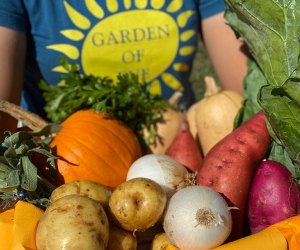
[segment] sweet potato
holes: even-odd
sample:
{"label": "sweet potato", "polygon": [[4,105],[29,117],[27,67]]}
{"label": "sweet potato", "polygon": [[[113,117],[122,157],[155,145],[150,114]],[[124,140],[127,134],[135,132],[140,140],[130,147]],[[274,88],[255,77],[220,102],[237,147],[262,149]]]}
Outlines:
{"label": "sweet potato", "polygon": [[246,205],[252,178],[259,164],[263,159],[270,145],[271,138],[267,130],[265,118],[263,111],[260,111],[221,140],[210,150],[204,159],[202,164],[198,171],[196,182],[197,184],[211,187],[223,195],[230,207],[235,207],[238,209],[232,209],[233,226],[231,235],[228,237],[228,242],[239,238],[243,236],[244,221],[246,213]]}
{"label": "sweet potato", "polygon": [[179,132],[176,136],[172,142],[171,146],[167,149],[166,154],[173,158],[182,164],[190,170],[190,171],[195,172],[200,166],[202,162],[202,155],[199,147],[197,143],[189,129],[189,125],[187,120],[183,120],[181,124],[181,127]]}
{"label": "sweet potato", "polygon": [[300,202],[300,195],[296,181],[292,178],[291,173],[286,167],[278,162],[269,160],[264,160],[259,166],[254,176],[251,186],[248,201],[248,210],[247,212],[251,233],[256,233],[269,226],[283,220],[293,216],[299,214]]}

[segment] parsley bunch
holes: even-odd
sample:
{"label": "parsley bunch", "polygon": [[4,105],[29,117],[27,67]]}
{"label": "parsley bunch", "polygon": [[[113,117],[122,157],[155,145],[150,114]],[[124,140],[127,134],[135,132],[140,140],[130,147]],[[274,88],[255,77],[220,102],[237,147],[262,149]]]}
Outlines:
{"label": "parsley bunch", "polygon": [[[122,121],[134,131],[142,142],[148,144],[156,136],[155,127],[156,123],[162,119],[162,114],[165,109],[171,105],[159,95],[152,95],[149,90],[149,85],[140,82],[137,76],[132,73],[118,74],[116,83],[109,77],[102,77],[91,75],[84,75],[80,73],[78,64],[69,64],[64,57],[60,63],[68,73],[63,75],[61,83],[57,85],[48,85],[45,81],[41,81],[39,85],[43,92],[44,97],[46,101],[45,110],[49,119],[55,123],[60,123],[73,113],[78,110],[91,108],[98,112],[105,114],[109,114],[112,118]],[[144,138],[142,131],[147,129],[151,138]]]}

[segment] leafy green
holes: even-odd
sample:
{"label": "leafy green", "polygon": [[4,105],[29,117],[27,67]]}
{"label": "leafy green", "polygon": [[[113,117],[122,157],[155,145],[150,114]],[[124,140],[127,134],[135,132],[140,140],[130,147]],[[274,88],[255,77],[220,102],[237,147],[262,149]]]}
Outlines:
{"label": "leafy green", "polygon": [[[47,127],[37,132],[24,131],[20,131],[13,134],[7,130],[4,134],[4,139],[1,143],[0,148],[0,209],[6,209],[12,206],[17,200],[22,199],[42,207],[48,205],[51,193],[55,187],[47,182],[33,162],[32,157],[37,154],[46,155],[48,167],[52,173],[56,173],[55,162],[56,157],[52,154],[50,146],[48,145],[49,141],[50,132],[58,131],[59,127],[56,126],[51,128]],[[45,139],[41,139],[42,135]]]}
{"label": "leafy green", "polygon": [[[300,106],[294,101],[290,99],[288,95],[283,91],[283,88],[274,88],[271,86],[263,86],[259,94],[259,99],[262,106],[266,111],[266,115],[274,132],[284,147],[296,166],[300,168]],[[298,169],[299,173],[300,175],[300,169]]]}
{"label": "leafy green", "polygon": [[[246,100],[244,110],[246,110],[244,120],[255,113],[257,109],[252,109],[251,105],[256,104],[264,110],[267,120],[268,128],[273,139],[272,148],[269,158],[280,162],[287,166],[295,178],[300,178],[300,77],[299,73],[300,37],[300,0],[267,0],[263,1],[257,0],[246,1],[242,0],[225,0],[227,7],[225,16],[231,27],[235,30],[237,34],[243,38],[248,46],[254,61],[245,80],[245,92]],[[258,88],[252,87],[256,84]],[[250,73],[254,77],[249,76]]]}
{"label": "leafy green", "polygon": [[300,50],[299,41],[299,34],[300,28],[299,21],[300,15],[299,0],[280,0],[282,1],[268,0],[263,1],[257,0],[246,1],[244,0],[226,0],[227,8],[225,17],[237,33],[242,36],[259,66],[267,79],[268,84],[275,86],[282,86],[288,78],[292,76],[298,67],[298,59]]}
{"label": "leafy green", "polygon": [[46,81],[41,81],[39,86],[43,90],[46,103],[45,110],[49,119],[53,122],[60,123],[73,113],[78,110],[91,108],[98,112],[111,115],[110,117],[120,120],[130,127],[144,143],[148,138],[144,138],[142,131],[147,128],[150,132],[150,134],[153,138],[157,135],[154,130],[155,124],[161,120],[163,111],[170,106],[167,101],[160,96],[151,94],[148,85],[141,83],[136,75],[131,73],[121,74],[117,76],[117,80],[115,83],[111,78],[105,77],[98,77],[91,75],[84,75],[80,73],[78,64],[69,64],[65,58],[62,58],[61,64],[67,72],[62,78],[62,82],[58,85],[49,85]]}

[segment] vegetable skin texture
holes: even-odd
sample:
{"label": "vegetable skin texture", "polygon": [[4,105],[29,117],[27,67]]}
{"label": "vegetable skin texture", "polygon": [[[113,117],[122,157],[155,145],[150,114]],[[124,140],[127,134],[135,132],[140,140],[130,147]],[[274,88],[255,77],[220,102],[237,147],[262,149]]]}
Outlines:
{"label": "vegetable skin texture", "polygon": [[104,209],[100,203],[90,198],[80,195],[67,195],[57,200],[47,207],[45,212],[38,222],[36,233],[36,244],[38,250],[69,250],[78,249],[101,250],[105,250],[107,246],[109,238],[109,222]]}
{"label": "vegetable skin texture", "polygon": [[197,131],[198,139],[201,145],[204,157],[213,146],[227,135],[232,132],[233,128],[234,122],[235,117],[242,106],[243,100],[243,96],[236,92],[228,90],[223,90],[218,87],[215,81],[212,77],[207,76],[204,78],[206,86],[206,91],[203,98],[197,102],[195,113],[195,119]]}
{"label": "vegetable skin texture", "polygon": [[187,120],[183,120],[181,124],[181,128],[179,132],[174,139],[171,145],[167,150],[166,154],[173,158],[182,164],[191,171],[194,172],[199,168],[202,162],[202,155],[197,143],[189,129],[189,124]]}
{"label": "vegetable skin texture", "polygon": [[108,244],[106,250],[136,250],[137,248],[137,240],[133,233],[118,227],[112,223],[110,223],[109,228],[109,239]]}
{"label": "vegetable skin texture", "polygon": [[198,171],[196,182],[198,185],[202,185],[215,188],[214,189],[223,195],[227,202],[229,207],[235,207],[238,209],[232,209],[233,228],[231,233],[227,240],[230,241],[238,239],[242,237],[248,196],[252,179],[256,170],[270,146],[271,138],[267,129],[265,118],[263,111],[260,111],[252,117],[246,122],[229,134],[214,146],[208,153],[204,159],[202,164]]}
{"label": "vegetable skin texture", "polygon": [[98,202],[106,209],[108,207],[108,203],[112,192],[112,190],[105,186],[99,183],[94,182],[80,179],[81,180],[76,180],[62,185],[53,190],[50,197],[52,203],[61,198],[68,195],[80,195],[85,196],[97,201]]}
{"label": "vegetable skin texture", "polygon": [[170,242],[165,232],[161,232],[163,233],[156,234],[153,239],[151,246],[151,249],[149,250],[161,250],[166,249],[166,248],[170,243]]}
{"label": "vegetable skin texture", "polygon": [[199,141],[197,130],[196,117],[196,110],[198,103],[199,102],[197,102],[190,106],[186,112],[186,118],[189,124],[190,131],[193,136],[194,139],[198,141]]}
{"label": "vegetable skin texture", "polygon": [[248,203],[248,218],[250,229],[252,234],[256,233],[269,226],[293,216],[299,214],[300,202],[300,195],[296,181],[292,178],[291,173],[285,166],[278,162],[270,160],[265,160],[259,166],[255,174],[251,185]]}
{"label": "vegetable skin texture", "polygon": [[162,216],[167,203],[167,195],[163,188],[156,182],[150,179],[140,177],[128,180],[119,185],[113,192],[109,201],[109,212],[111,220],[118,226],[128,231],[144,231],[154,226],[159,221]]}

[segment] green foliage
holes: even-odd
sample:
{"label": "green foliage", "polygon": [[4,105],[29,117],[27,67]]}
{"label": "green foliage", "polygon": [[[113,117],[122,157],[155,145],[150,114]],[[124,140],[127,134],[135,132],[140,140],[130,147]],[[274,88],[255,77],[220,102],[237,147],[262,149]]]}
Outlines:
{"label": "green foliage", "polygon": [[44,97],[46,101],[45,109],[50,120],[56,123],[60,123],[73,113],[78,110],[91,108],[98,112],[105,114],[109,114],[112,118],[118,119],[126,124],[138,135],[141,140],[146,141],[143,137],[142,130],[146,128],[151,131],[151,135],[155,138],[156,134],[153,129],[155,125],[162,117],[162,112],[169,106],[168,102],[158,95],[154,95],[150,93],[148,85],[141,83],[136,75],[129,73],[118,75],[116,83],[109,77],[98,77],[91,75],[84,75],[79,72],[79,66],[76,64],[69,64],[66,59],[62,59],[61,64],[68,73],[62,76],[63,84],[57,85],[50,85],[41,80],[40,87],[44,92]]}
{"label": "green foliage", "polygon": [[[263,108],[268,122],[268,128],[273,139],[272,149],[269,158],[281,162],[289,168],[295,178],[300,178],[300,77],[299,73],[300,37],[300,0],[286,0],[282,1],[268,0],[264,1],[256,0],[251,1],[231,0],[226,0],[227,7],[226,16],[229,23],[233,28],[246,42],[254,59],[255,63],[250,71],[253,76],[247,76],[245,80],[246,87],[245,92],[247,100],[245,104],[245,120],[258,110],[257,108]],[[256,104],[255,109],[250,110],[252,104]]]}
{"label": "green foliage", "polygon": [[[13,134],[7,130],[4,134],[4,139],[1,143],[0,148],[0,209],[5,209],[11,207],[17,200],[22,199],[40,206],[47,206],[51,192],[53,191],[54,187],[44,179],[38,169],[32,161],[32,156],[35,154],[40,154],[46,157],[49,169],[54,174],[56,174],[55,163],[56,158],[52,153],[50,148],[48,145],[50,139],[49,135],[60,128],[54,125],[50,125],[37,132],[21,131]],[[41,136],[45,136],[45,139],[41,140]]]}

